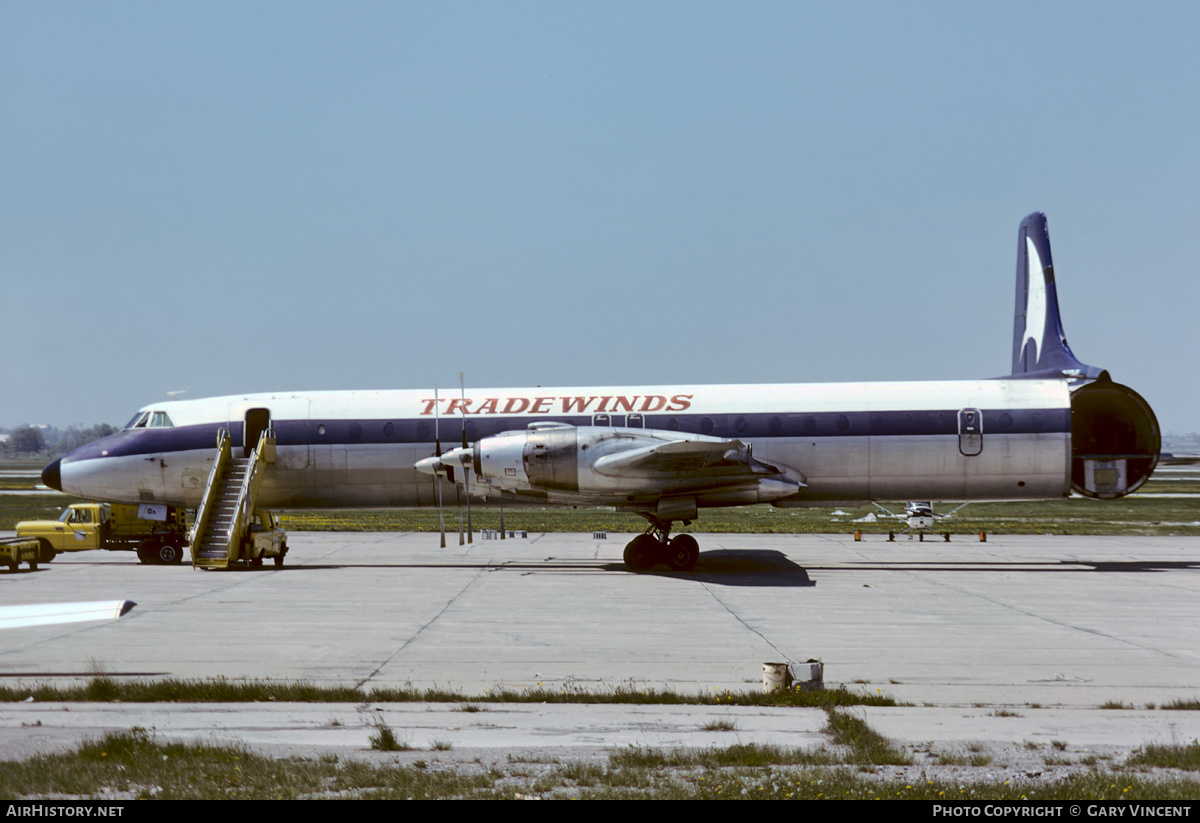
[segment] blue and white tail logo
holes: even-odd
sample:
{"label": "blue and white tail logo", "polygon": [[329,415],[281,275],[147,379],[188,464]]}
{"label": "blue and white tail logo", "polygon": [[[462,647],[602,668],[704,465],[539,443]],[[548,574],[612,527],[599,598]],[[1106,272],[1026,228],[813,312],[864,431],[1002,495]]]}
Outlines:
{"label": "blue and white tail logo", "polygon": [[1066,341],[1059,311],[1046,216],[1041,213],[1033,213],[1022,220],[1019,229],[1012,374],[1031,376],[1059,376],[1064,372],[1076,374],[1080,377],[1097,377],[1102,370],[1084,364],[1077,360]]}

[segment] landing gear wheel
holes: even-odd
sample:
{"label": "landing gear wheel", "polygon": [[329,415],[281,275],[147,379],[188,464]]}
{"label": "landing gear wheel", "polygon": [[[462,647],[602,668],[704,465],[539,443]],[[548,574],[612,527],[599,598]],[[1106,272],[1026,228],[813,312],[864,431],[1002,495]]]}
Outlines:
{"label": "landing gear wheel", "polygon": [[49,563],[53,561],[58,554],[47,540],[43,538],[39,538],[39,552],[38,561],[42,563]]}
{"label": "landing gear wheel", "polygon": [[698,559],[699,550],[698,543],[690,534],[681,534],[670,540],[666,554],[668,566],[675,571],[687,572],[693,569]]}
{"label": "landing gear wheel", "polygon": [[183,553],[180,548],[171,543],[164,543],[158,547],[155,557],[155,562],[165,565],[181,564]]}
{"label": "landing gear wheel", "polygon": [[625,564],[630,571],[637,572],[649,571],[659,560],[661,548],[659,541],[653,536],[649,534],[642,534],[630,541],[625,548],[623,557]]}

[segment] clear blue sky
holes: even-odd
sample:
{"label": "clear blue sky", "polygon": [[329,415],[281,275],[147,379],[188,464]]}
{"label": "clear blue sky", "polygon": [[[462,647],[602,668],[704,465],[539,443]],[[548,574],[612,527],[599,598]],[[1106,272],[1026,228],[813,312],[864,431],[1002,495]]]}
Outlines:
{"label": "clear blue sky", "polygon": [[1034,209],[1048,213],[1066,330],[1076,354],[1144,394],[1169,432],[1200,430],[1196,372],[1200,244],[1200,6],[1188,3],[294,2],[7,2],[0,4],[0,294],[5,342],[0,362],[0,425],[123,423],[136,407],[182,389],[191,397],[248,391],[443,386],[500,386],[974,378],[1009,372],[1017,222]]}

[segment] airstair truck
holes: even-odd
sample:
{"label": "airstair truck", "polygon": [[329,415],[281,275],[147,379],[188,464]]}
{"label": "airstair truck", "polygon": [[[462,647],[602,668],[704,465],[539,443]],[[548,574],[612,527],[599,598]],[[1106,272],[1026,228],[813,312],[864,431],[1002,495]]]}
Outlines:
{"label": "airstair truck", "polygon": [[193,568],[212,570],[248,565],[254,567],[261,566],[265,558],[271,557],[277,567],[282,566],[287,552],[286,532],[279,528],[272,513],[256,507],[255,502],[265,466],[275,463],[276,441],[274,431],[268,427],[263,428],[253,453],[247,447],[242,456],[233,452],[229,430],[222,429],[218,432],[217,449],[201,503],[197,511],[190,537]]}

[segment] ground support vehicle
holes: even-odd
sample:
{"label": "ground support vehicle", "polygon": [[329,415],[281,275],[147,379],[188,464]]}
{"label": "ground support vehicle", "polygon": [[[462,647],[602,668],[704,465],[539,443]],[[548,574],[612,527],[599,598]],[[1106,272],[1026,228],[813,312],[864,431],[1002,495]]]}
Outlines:
{"label": "ground support vehicle", "polygon": [[272,558],[275,566],[282,567],[288,549],[286,541],[286,531],[278,526],[273,512],[261,509],[255,509],[251,523],[241,542],[237,561],[244,562],[254,567],[262,566],[265,558]]}
{"label": "ground support vehicle", "polygon": [[92,502],[72,504],[54,521],[21,521],[16,528],[18,537],[35,538],[40,545],[38,561],[48,563],[59,553],[100,549],[111,551],[135,551],[143,564],[180,564],[188,541],[184,509],[156,504],[113,504]]}
{"label": "ground support vehicle", "polygon": [[10,571],[16,572],[21,562],[27,562],[30,570],[37,570],[42,546],[36,538],[18,538],[0,538],[0,563],[6,563]]}
{"label": "ground support vehicle", "polygon": [[276,566],[282,566],[287,552],[286,532],[278,526],[272,513],[254,505],[266,466],[274,464],[276,442],[273,430],[264,425],[255,448],[242,447],[239,454],[234,452],[229,432],[223,429],[218,432],[217,447],[202,501],[197,511],[190,539],[193,569],[226,569],[244,565],[260,567],[266,557],[272,557]]}

